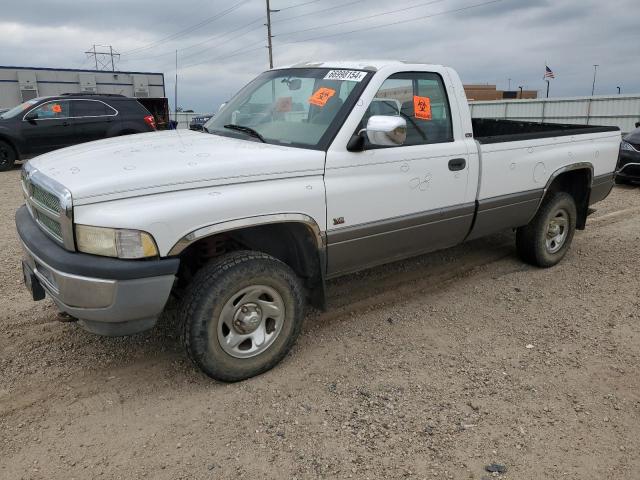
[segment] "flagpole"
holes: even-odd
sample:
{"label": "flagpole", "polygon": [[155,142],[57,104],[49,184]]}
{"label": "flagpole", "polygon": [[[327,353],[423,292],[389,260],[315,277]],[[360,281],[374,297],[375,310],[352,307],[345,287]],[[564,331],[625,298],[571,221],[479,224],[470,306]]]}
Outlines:
{"label": "flagpole", "polygon": [[546,98],[549,98],[549,88],[550,82],[547,78],[546,82],[547,84],[546,94]]}

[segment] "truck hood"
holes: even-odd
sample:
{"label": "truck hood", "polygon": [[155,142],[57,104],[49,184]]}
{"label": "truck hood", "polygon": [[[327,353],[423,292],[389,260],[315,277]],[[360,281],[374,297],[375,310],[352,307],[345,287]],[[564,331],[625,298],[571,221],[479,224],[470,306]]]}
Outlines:
{"label": "truck hood", "polygon": [[60,183],[70,190],[75,204],[79,205],[155,193],[244,182],[322,174],[324,167],[325,153],[320,151],[274,145],[184,130],[154,132],[114,138],[87,143],[51,152],[31,159],[30,165]]}

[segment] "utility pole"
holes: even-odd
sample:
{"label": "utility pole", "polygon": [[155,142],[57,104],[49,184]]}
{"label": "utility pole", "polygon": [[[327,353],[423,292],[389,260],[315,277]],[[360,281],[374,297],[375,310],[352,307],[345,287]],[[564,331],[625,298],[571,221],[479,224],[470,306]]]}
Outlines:
{"label": "utility pole", "polygon": [[267,28],[267,33],[269,60],[269,65],[272,70],[273,66],[273,51],[272,40],[271,19],[271,13],[275,13],[281,10],[272,10],[270,7],[270,0],[266,0]]}
{"label": "utility pole", "polygon": [[174,114],[174,118],[176,122],[176,128],[177,130],[177,125],[178,119],[177,115],[178,111],[178,105],[177,101],[178,97],[178,51],[176,48],[175,55],[175,74],[174,97],[174,108],[175,112]]}
{"label": "utility pole", "polygon": [[[103,71],[109,71],[107,70],[115,71],[115,58],[120,59],[120,54],[114,51],[112,45],[98,45],[94,44],[91,49],[85,52],[89,58],[93,56],[96,71],[102,70]],[[102,47],[106,50],[100,51],[95,47]]]}
{"label": "utility pole", "polygon": [[596,79],[597,69],[599,65],[598,64],[594,64],[594,72],[592,89],[591,96],[594,96],[595,90]]}
{"label": "utility pole", "polygon": [[520,91],[520,97],[518,98],[522,99],[523,95],[523,86],[518,86],[518,87]]}

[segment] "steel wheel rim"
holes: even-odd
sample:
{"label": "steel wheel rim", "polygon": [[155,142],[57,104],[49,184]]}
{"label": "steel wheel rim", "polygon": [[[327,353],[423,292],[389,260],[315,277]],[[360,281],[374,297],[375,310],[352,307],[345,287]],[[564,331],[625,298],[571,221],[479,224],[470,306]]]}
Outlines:
{"label": "steel wheel rim", "polygon": [[569,217],[568,212],[564,209],[558,209],[552,216],[547,226],[545,236],[545,245],[548,252],[553,254],[558,252],[564,245],[568,236],[569,228]]}
{"label": "steel wheel rim", "polygon": [[252,285],[242,289],[230,296],[221,310],[217,323],[217,340],[225,353],[236,358],[248,358],[256,356],[267,350],[277,338],[281,332],[285,317],[285,305],[281,295],[274,288],[264,285]]}

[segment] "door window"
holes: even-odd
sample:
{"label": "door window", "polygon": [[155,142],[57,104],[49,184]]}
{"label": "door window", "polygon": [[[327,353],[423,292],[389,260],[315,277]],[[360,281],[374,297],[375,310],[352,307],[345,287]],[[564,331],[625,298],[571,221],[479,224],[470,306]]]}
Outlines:
{"label": "door window", "polygon": [[35,115],[35,118],[40,120],[68,118],[70,115],[70,111],[69,101],[64,100],[62,101],[58,101],[48,102],[36,108],[29,113]]}
{"label": "door window", "polygon": [[[404,146],[452,142],[453,136],[450,109],[446,91],[440,75],[427,72],[407,72],[392,75],[384,82],[376,94],[363,118],[362,129],[366,126],[369,117],[375,115],[399,115],[407,121],[407,136]],[[375,148],[367,143],[366,148]]]}
{"label": "door window", "polygon": [[95,117],[111,115],[115,115],[117,112],[103,102],[92,100],[73,100],[71,103],[71,111],[73,117]]}

